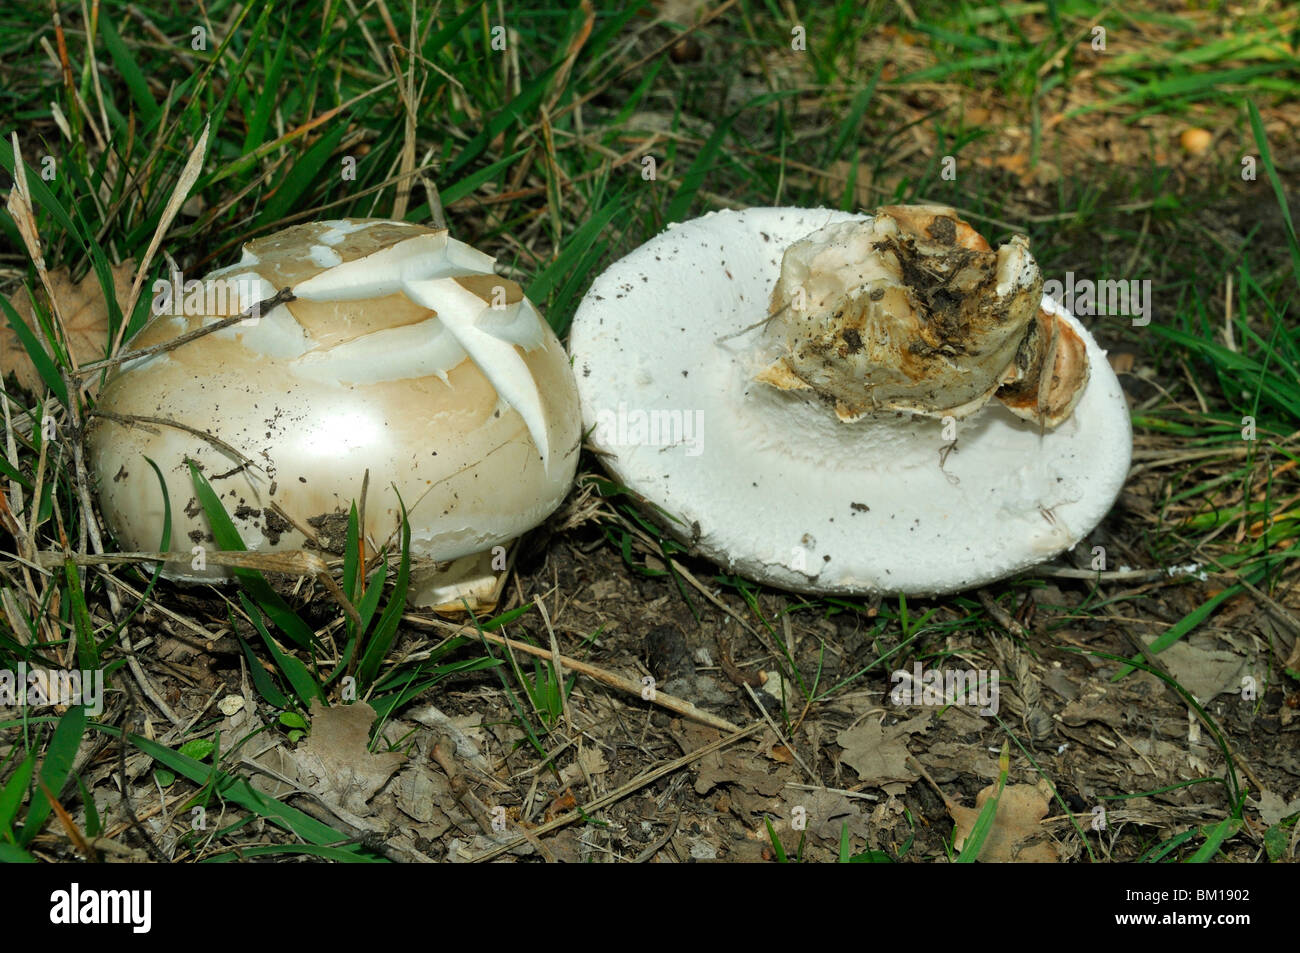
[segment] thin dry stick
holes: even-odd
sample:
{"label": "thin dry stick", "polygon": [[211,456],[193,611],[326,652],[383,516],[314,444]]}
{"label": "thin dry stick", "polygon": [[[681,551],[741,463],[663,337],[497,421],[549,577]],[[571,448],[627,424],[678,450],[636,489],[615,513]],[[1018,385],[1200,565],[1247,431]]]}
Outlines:
{"label": "thin dry stick", "polygon": [[646,863],[671,840],[677,830],[680,819],[680,810],[674,814],[665,833],[649,845],[635,857],[632,863]]}
{"label": "thin dry stick", "polygon": [[1022,639],[1026,638],[1026,632],[1022,625],[1013,618],[1003,607],[999,605],[987,589],[979,589],[978,594],[979,600],[985,609],[999,626],[1014,637]]}
{"label": "thin dry stick", "polygon": [[[61,338],[65,342],[70,341],[59,300],[53,288],[42,252],[39,235],[31,204],[31,197],[26,175],[26,167],[19,148],[17,133],[13,132],[10,136],[14,159],[14,182],[6,203],[6,208],[12,219],[49,300],[51,310]],[[75,357],[69,347],[69,357],[75,364]]]}
{"label": "thin dry stick", "polygon": [[[575,810],[533,829],[531,833],[536,838],[578,820],[588,818],[596,812],[628,796],[643,787],[688,765],[701,758],[748,736],[763,725],[760,721],[703,746],[688,754],[644,773],[615,790]],[[491,849],[473,858],[473,862],[486,861],[523,843],[526,839],[522,837],[514,841]]]}
{"label": "thin dry stick", "polygon": [[183,431],[210,443],[222,451],[240,461],[240,469],[249,467],[261,469],[253,460],[231,445],[209,433],[168,418],[138,415],[122,415],[100,410],[91,411],[91,416],[113,421],[128,427],[164,426]]}
{"label": "thin dry stick", "polygon": [[781,731],[762,704],[751,685],[746,682],[743,686],[769,727],[790,752],[795,761],[809,778],[812,782],[820,780],[799,755],[791,742]]}
{"label": "thin dry stick", "polygon": [[271,297],[258,302],[239,314],[233,315],[160,343],[81,366],[76,370],[78,374],[91,373],[137,359],[173,350],[196,339],[232,326],[246,320],[263,315],[280,304],[296,300],[290,288],[284,288]]}
{"label": "thin dry stick", "polygon": [[[411,191],[414,184],[413,178],[416,162],[416,115],[418,104],[415,80],[415,58],[407,53],[407,75],[403,84],[401,67],[398,63],[398,46],[396,42],[390,50],[391,70],[397,82],[397,89],[405,116],[403,146],[400,155],[399,175],[403,178],[397,189],[393,207],[392,218],[396,220],[404,219],[408,208]],[[410,26],[411,38],[407,50],[415,48],[416,18],[412,17]]]}
{"label": "thin dry stick", "polygon": [[[34,549],[34,544],[28,537],[24,526],[16,514],[21,513],[24,503],[23,486],[15,479],[11,478],[9,482],[9,492],[12,504],[0,493],[1,525],[5,526],[15,538],[19,551],[25,554]],[[6,451],[13,473],[19,473],[17,451],[9,402],[7,398],[0,402],[3,408],[6,438]],[[21,570],[24,585],[33,604],[39,604],[40,600],[30,571],[25,565]],[[11,594],[6,590],[3,594],[11,597],[5,604],[5,612],[12,620]],[[19,633],[23,630],[15,625],[13,631]]]}
{"label": "thin dry stick", "polygon": [[[1151,462],[1137,464],[1130,469],[1128,477],[1131,481],[1133,476],[1146,470],[1168,465],[1169,466],[1204,458],[1237,458],[1246,457],[1259,452],[1255,446],[1236,448],[1227,447],[1183,452],[1158,450],[1134,451],[1133,460],[1150,460]],[[1296,437],[1298,433],[1294,433],[1277,443],[1283,447],[1289,445]]]}
{"label": "thin dry stick", "polygon": [[1233,276],[1230,271],[1225,277],[1225,289],[1224,342],[1229,351],[1236,353],[1238,349],[1235,341],[1233,319]]}
{"label": "thin dry stick", "polygon": [[[226,567],[246,568],[298,576],[317,576],[328,573],[328,566],[318,554],[302,550],[265,553],[246,551],[220,551],[205,553],[205,560],[210,564]],[[80,554],[69,554],[43,549],[33,554],[29,564],[45,568],[56,568],[69,562],[78,566],[122,565],[173,561],[178,557],[178,552],[137,552],[100,555]]]}
{"label": "thin dry stick", "polygon": [[923,765],[913,756],[909,754],[906,758],[906,762],[924,778],[932,787],[950,811],[957,802],[950,798],[928,773]]}
{"label": "thin dry stick", "polygon": [[[41,496],[48,458],[48,451],[51,441],[47,439],[41,439],[37,465],[33,484],[34,494],[37,499]],[[33,505],[28,526],[24,534],[27,547],[34,546],[41,507]],[[49,398],[41,402],[41,428],[45,426],[44,421],[49,412],[49,404],[54,398]]]}
{"label": "thin dry stick", "polygon": [[1171,568],[1167,569],[1146,569],[1098,571],[1068,567],[1040,567],[1033,570],[1033,574],[1058,578],[1110,581],[1144,582],[1165,579],[1171,579],[1193,574]]}
{"label": "thin dry stick", "polygon": [[[151,599],[151,608],[191,632],[206,645],[210,645],[216,636],[193,621],[167,607],[164,603]],[[101,566],[96,566],[103,581],[121,590],[133,599],[140,600],[144,595],[143,591],[118,578],[107,569]]]}
{"label": "thin dry stick", "polygon": [[[647,701],[720,730],[734,732],[742,730],[724,719],[698,708],[689,702],[659,691],[653,691]],[[642,685],[629,679],[566,656],[560,655],[559,660],[564,667],[588,676],[602,683],[639,697],[644,697]],[[485,640],[512,650],[547,659],[554,657],[552,650],[541,648],[466,626],[462,630],[479,636]]]}
{"label": "thin dry stick", "polygon": [[625,519],[621,514],[617,514],[622,526],[645,543],[649,552],[659,559],[665,559],[669,566],[727,616],[733,619],[756,639],[774,657],[780,658],[780,653],[753,627],[723,602],[679,562],[663,553],[663,546],[654,546],[654,541],[644,530]]}
{"label": "thin dry stick", "polygon": [[201,171],[206,151],[210,121],[205,125],[197,143],[192,151],[164,208],[158,224],[137,270],[127,305],[123,312],[124,319],[117,330],[110,353],[118,349],[141,291],[143,283],[163,238],[188,196]]}
{"label": "thin dry stick", "polygon": [[[501,832],[494,828],[492,817],[486,806],[474,793],[461,775],[454,757],[455,741],[448,735],[444,735],[436,742],[431,755],[445,773],[452,791],[460,803],[471,815],[488,838],[495,841],[499,840]],[[556,858],[538,839],[536,834],[519,825],[518,829],[524,840],[531,844],[547,862],[554,863]]]}

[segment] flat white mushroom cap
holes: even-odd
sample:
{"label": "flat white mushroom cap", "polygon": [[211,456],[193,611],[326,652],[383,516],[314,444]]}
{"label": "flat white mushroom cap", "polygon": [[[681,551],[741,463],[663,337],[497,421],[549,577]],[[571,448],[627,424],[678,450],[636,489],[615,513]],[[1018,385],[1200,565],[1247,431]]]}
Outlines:
{"label": "flat white mushroom cap", "polygon": [[728,570],[784,589],[825,594],[941,594],[983,584],[1035,565],[1075,545],[1104,517],[1123,485],[1131,456],[1131,429],[1124,395],[1099,346],[1075,319],[1046,297],[1042,307],[1063,319],[1085,342],[1092,374],[1071,416],[1047,432],[994,401],[955,425],[957,445],[945,454],[944,421],[897,411],[846,422],[810,390],[781,390],[754,379],[764,366],[762,328],[787,246],[830,224],[869,218],[825,209],[757,208],[739,212],[719,212],[670,228],[609,268],[595,281],[575,315],[570,340],[585,426],[600,458],[616,479],[676,519],[664,527]]}
{"label": "flat white mushroom cap", "polygon": [[186,459],[194,459],[232,516],[247,548],[264,552],[305,548],[307,530],[324,545],[341,543],[350,503],[361,500],[363,476],[369,470],[364,532],[380,546],[400,527],[399,493],[409,513],[412,556],[443,562],[487,550],[539,524],[567,495],[577,466],[581,422],[571,366],[559,341],[515,283],[492,273],[492,259],[437,230],[400,222],[339,220],[302,224],[248,244],[240,264],[211,273],[192,314],[158,314],[129,344],[134,349],[162,343],[239,311],[287,286],[299,297],[254,318],[124,366],[105,384],[89,431],[88,446],[105,519],[123,550],[157,551],[163,527],[162,494],[146,457],[156,461],[166,480],[172,508],[172,551],[183,557],[164,565],[171,578],[211,581],[227,577],[220,566],[195,567],[191,547],[212,547],[211,529],[197,501]]}

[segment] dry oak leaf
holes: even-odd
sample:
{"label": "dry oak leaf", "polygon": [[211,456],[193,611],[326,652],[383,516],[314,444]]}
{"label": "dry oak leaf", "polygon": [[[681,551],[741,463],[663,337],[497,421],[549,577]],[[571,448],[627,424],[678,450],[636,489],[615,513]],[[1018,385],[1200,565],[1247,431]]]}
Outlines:
{"label": "dry oak leaf", "polygon": [[912,782],[919,776],[907,765],[908,751],[906,745],[907,736],[913,733],[927,731],[931,720],[930,714],[923,714],[893,726],[883,727],[877,722],[869,721],[839,732],[835,740],[844,750],[840,760],[854,769],[861,780],[877,785],[893,782]]}
{"label": "dry oak leaf", "polygon": [[[1060,860],[1055,845],[1047,837],[1040,824],[1048,810],[1050,791],[1044,792],[1040,786],[1023,784],[1005,786],[999,798],[993,821],[977,859],[984,862],[1056,863]],[[954,848],[960,850],[971,833],[984,805],[997,790],[997,784],[990,784],[977,794],[975,808],[968,808],[949,800],[946,806],[956,825]]]}
{"label": "dry oak leaf", "polygon": [[[72,282],[68,268],[62,268],[49,272],[50,284],[57,299],[72,353],[78,365],[104,359],[108,342],[108,308],[96,274],[92,268],[80,282]],[[21,341],[4,317],[0,315],[0,376],[15,374],[19,384],[26,390],[37,393],[43,388],[43,384]],[[135,261],[129,260],[111,268],[115,294],[120,309],[126,309],[135,272]],[[36,338],[49,348],[38,329],[27,288],[20,287],[8,297],[9,302],[28,328],[36,330]],[[47,312],[49,304],[43,291],[37,291]],[[92,393],[98,382],[92,377],[90,384]]]}
{"label": "dry oak leaf", "polygon": [[1269,826],[1277,825],[1285,818],[1300,812],[1300,796],[1288,802],[1280,796],[1270,791],[1265,790],[1260,793],[1259,798],[1258,810],[1262,821]]}
{"label": "dry oak leaf", "polygon": [[291,753],[302,788],[318,795],[327,804],[340,807],[357,816],[364,817],[372,813],[367,804],[406,760],[406,756],[397,752],[373,754],[368,750],[370,728],[375,718],[375,710],[363,702],[326,708],[314,698],[310,709],[311,734]]}

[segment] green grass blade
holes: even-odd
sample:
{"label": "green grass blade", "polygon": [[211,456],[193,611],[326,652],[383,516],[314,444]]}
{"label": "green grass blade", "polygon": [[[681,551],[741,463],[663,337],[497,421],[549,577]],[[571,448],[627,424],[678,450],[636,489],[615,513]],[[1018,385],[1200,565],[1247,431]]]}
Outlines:
{"label": "green grass blade", "polygon": [[452,38],[463,29],[465,25],[477,16],[484,0],[478,0],[467,4],[466,8],[426,41],[423,51],[426,58],[435,62],[442,58],[438,55]]}
{"label": "green grass blade", "polygon": [[[57,797],[66,781],[85,730],[87,717],[85,707],[73,704],[59,720],[46,750],[39,777],[49,791]],[[19,838],[19,844],[25,847],[39,832],[53,807],[44,792],[39,790],[33,794],[27,818]]]}
{"label": "green grass blade", "polygon": [[955,863],[973,863],[977,860],[992,827],[998,804],[1009,774],[1009,747],[1004,743],[999,766],[999,776],[996,791],[989,797],[977,818],[965,842]]}
{"label": "green grass blade", "polygon": [[[484,183],[492,180],[502,171],[513,166],[528,151],[524,149],[469,174],[448,187],[439,189],[440,198],[445,206],[475,193]],[[426,204],[420,208],[427,208]]]}
{"label": "green grass blade", "polygon": [[765,816],[764,821],[772,846],[776,862],[781,863],[789,863],[788,858],[785,850],[773,826],[769,817]]}
{"label": "green grass blade", "polygon": [[102,37],[106,48],[143,118],[145,126],[151,126],[159,113],[159,107],[149,90],[147,80],[114,27],[111,16],[105,11],[99,18]]}
{"label": "green grass blade", "polygon": [[1236,817],[1227,817],[1221,821],[1210,831],[1204,844],[1188,859],[1186,863],[1208,863],[1214,858],[1223,842],[1240,831],[1242,824],[1241,819]]}
{"label": "green grass blade", "polygon": [[0,306],[12,329],[19,338],[42,381],[65,407],[69,403],[66,387],[57,366],[41,345],[33,332],[21,318],[5,296],[0,296]]}
{"label": "green grass blade", "polygon": [[1261,117],[1253,101],[1247,101],[1252,131],[1261,155],[1261,159],[1278,201],[1279,209],[1284,223],[1293,265],[1296,276],[1300,279],[1300,249],[1285,192],[1275,167]]}
{"label": "green grass blade", "polygon": [[[409,580],[410,560],[410,527],[405,506],[399,494],[398,498],[401,511],[401,552],[397,576],[391,596],[374,632],[368,640],[358,668],[358,681],[361,686],[368,686],[374,679],[395,638],[398,624],[404,611]],[[372,585],[382,585],[382,578],[375,580]]]}
{"label": "green grass blade", "polygon": [[[350,840],[349,836],[322,823],[314,818],[255,789],[245,780],[181,754],[154,741],[131,734],[128,740],[135,746],[175,773],[201,785],[212,783],[215,791],[219,796],[257,814],[290,831],[307,842],[316,845],[337,845],[341,842]],[[360,854],[361,845],[350,845],[342,850],[358,853],[357,860],[372,860]]]}
{"label": "green grass blade", "polygon": [[96,804],[92,795],[80,777],[76,777],[76,782],[79,794],[85,813],[85,833],[88,838],[95,838],[101,834],[103,829],[102,820],[98,812]]}
{"label": "green grass blade", "polygon": [[255,228],[264,228],[279,222],[290,210],[301,204],[299,200],[310,188],[318,184],[322,178],[321,171],[327,161],[331,158],[348,129],[346,121],[340,120],[335,126],[305,152],[287,171],[283,170],[276,189],[265,202],[255,224]]}
{"label": "green grass blade", "polygon": [[[1244,587],[1238,584],[1224,589],[1190,612],[1151,643],[1143,654],[1148,657],[1158,653],[1177,641],[1203,622],[1224,602],[1243,591]],[[1122,667],[1118,673],[1112,677],[1111,682],[1119,681],[1136,669],[1135,665],[1129,664]],[[1141,657],[1134,657],[1133,661],[1138,661]],[[1257,577],[1262,572],[1251,574]]]}
{"label": "green grass blade", "polygon": [[76,642],[78,663],[83,670],[94,670],[100,668],[98,647],[95,641],[94,631],[81,583],[79,568],[72,559],[65,559],[64,564],[64,577],[71,611]]}
{"label": "green grass blade", "polygon": [[291,32],[284,31],[262,82],[262,88],[253,107],[247,116],[247,130],[240,154],[246,154],[266,139],[266,133],[282,93],[281,77]]}
{"label": "green grass blade", "polygon": [[856,141],[862,127],[862,118],[873,97],[876,86],[884,65],[881,60],[868,82],[855,96],[841,123],[839,132],[830,151],[824,159],[824,164],[828,165],[836,159],[842,156],[846,147]]}
{"label": "green grass blade", "polygon": [[288,680],[304,709],[309,708],[312,699],[326,700],[322,691],[308,668],[297,658],[280,650],[264,625],[261,613],[244,592],[239,592],[239,598],[246,613],[267,646],[276,665]]}
{"label": "green grass blade", "polygon": [[[272,588],[261,573],[254,570],[238,568],[231,572],[271,620],[293,641],[302,648],[309,648],[316,642],[313,632]],[[220,550],[246,552],[244,543],[219,498],[193,462],[188,462],[197,497],[207,517],[215,540]]]}
{"label": "green grass blade", "polygon": [[371,576],[361,600],[356,604],[360,621],[358,637],[364,635],[368,630],[382,594],[385,581],[387,577],[388,563],[384,556],[379,567]]}
{"label": "green grass blade", "polygon": [[621,197],[615,197],[596,215],[586,221],[570,235],[563,251],[528,284],[526,294],[539,307],[545,306],[549,295],[562,277],[566,275],[576,262],[599,237],[612,220],[622,212],[626,201]]}
{"label": "green grass blade", "polygon": [[13,840],[12,826],[29,787],[36,760],[36,751],[32,750],[0,790],[0,838],[9,841]]}
{"label": "green grass blade", "polygon": [[448,177],[456,175],[484,150],[496,137],[514,123],[521,120],[521,116],[526,115],[541,97],[548,87],[550,79],[559,67],[557,62],[536,77],[496,115],[484,125],[483,129],[462,148],[447,170]]}
{"label": "green grass blade", "polygon": [[9,480],[14,481],[28,490],[32,490],[32,483],[18,471],[11,467],[4,457],[0,455],[0,475]]}
{"label": "green grass blade", "polygon": [[[264,699],[274,707],[282,710],[290,708],[290,701],[278,688],[256,657],[250,644],[242,636],[238,636],[241,646],[248,664],[250,674],[254,687]],[[238,632],[233,623],[233,612],[232,615],[232,630]]]}

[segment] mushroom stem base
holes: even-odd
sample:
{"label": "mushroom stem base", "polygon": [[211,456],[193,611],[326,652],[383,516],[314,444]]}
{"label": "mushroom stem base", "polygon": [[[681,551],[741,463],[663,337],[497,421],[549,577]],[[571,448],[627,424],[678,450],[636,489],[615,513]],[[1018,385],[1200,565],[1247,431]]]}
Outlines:
{"label": "mushroom stem base", "polygon": [[500,549],[495,556],[490,550],[470,555],[426,569],[412,569],[407,601],[412,607],[431,610],[443,614],[464,614],[466,602],[475,614],[495,610],[506,571],[493,568],[494,558],[500,566]]}

